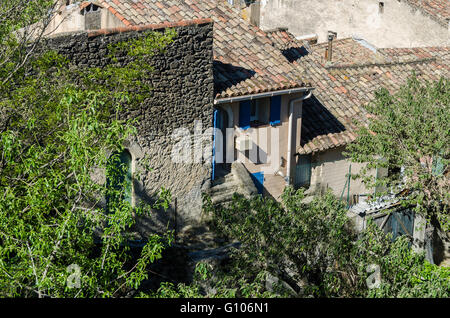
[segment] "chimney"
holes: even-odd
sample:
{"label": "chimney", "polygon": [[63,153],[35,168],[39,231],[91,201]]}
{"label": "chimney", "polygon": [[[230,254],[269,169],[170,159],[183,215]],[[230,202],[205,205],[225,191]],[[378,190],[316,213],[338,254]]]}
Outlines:
{"label": "chimney", "polygon": [[332,57],[333,49],[332,43],[334,39],[335,38],[337,37],[337,33],[332,31],[328,31],[328,47],[326,48],[325,57],[326,60],[331,62],[332,61]]}
{"label": "chimney", "polygon": [[261,6],[260,1],[256,1],[251,4],[250,5],[250,23],[258,27],[260,26],[260,16]]}

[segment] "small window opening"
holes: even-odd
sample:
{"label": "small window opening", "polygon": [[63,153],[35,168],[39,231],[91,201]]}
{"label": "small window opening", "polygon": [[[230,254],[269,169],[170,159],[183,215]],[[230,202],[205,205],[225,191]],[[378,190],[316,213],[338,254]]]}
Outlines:
{"label": "small window opening", "polygon": [[251,101],[250,123],[251,127],[256,127],[262,125],[268,124],[269,120],[268,108],[268,104],[266,99],[256,99]]}
{"label": "small window opening", "polygon": [[379,2],[379,12],[380,14],[384,13],[384,2]]}
{"label": "small window opening", "polygon": [[81,14],[83,15],[87,15],[85,14],[92,12],[96,12],[98,11],[100,7],[96,5],[92,4],[91,4],[87,6],[81,10]]}
{"label": "small window opening", "polygon": [[81,10],[81,14],[85,17],[85,30],[96,30],[101,28],[101,10],[98,9],[102,7],[92,4],[90,4],[84,8]]}
{"label": "small window opening", "polygon": [[255,100],[252,100],[251,105],[251,112],[250,117],[251,122],[254,121],[256,121],[258,118],[258,111],[259,101]]}

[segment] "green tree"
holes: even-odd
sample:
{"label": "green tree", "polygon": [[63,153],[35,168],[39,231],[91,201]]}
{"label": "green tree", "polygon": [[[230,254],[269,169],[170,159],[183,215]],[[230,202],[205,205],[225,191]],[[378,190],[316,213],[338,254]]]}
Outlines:
{"label": "green tree", "polygon": [[[285,281],[283,295],[296,294],[331,295],[335,289],[344,294],[350,283],[346,273],[341,273],[338,269],[344,267],[348,262],[347,256],[351,248],[351,242],[357,237],[352,233],[350,221],[347,217],[344,205],[331,194],[315,198],[312,203],[302,203],[305,196],[302,190],[295,191],[291,188],[287,188],[282,196],[283,200],[282,204],[272,199],[259,197],[248,200],[237,195],[229,207],[220,207],[214,206],[207,201],[205,208],[212,215],[214,228],[228,238],[240,241],[242,247],[234,252],[232,266],[228,269],[232,276],[245,278],[248,283],[252,283],[256,280],[263,283],[269,274]],[[242,283],[242,279],[234,281]],[[230,278],[229,283],[234,282]],[[264,290],[264,284],[260,287]]]}
{"label": "green tree", "polygon": [[[369,222],[368,226],[356,243],[351,255],[353,262],[357,265],[357,270],[361,275],[361,284],[363,291],[362,295],[369,297],[394,297],[398,298],[413,297],[434,298],[438,297],[447,298],[450,296],[450,268],[436,266],[426,261],[424,253],[415,253],[410,246],[410,240],[405,236],[398,237],[395,241],[392,241],[392,234],[386,235],[372,222]],[[373,270],[367,268],[371,265],[378,266],[380,273],[380,285],[376,288],[368,288],[367,281]]]}
{"label": "green tree", "polygon": [[[450,194],[448,173],[450,133],[450,80],[445,78],[432,82],[420,80],[413,74],[397,93],[391,94],[385,89],[381,89],[376,93],[375,98],[366,108],[369,115],[367,124],[359,123],[358,136],[354,143],[348,145],[348,154],[353,162],[368,163],[358,176],[370,187],[377,186],[386,190],[378,192],[380,196],[392,191],[397,192],[404,190],[408,191],[408,195],[404,197],[403,204],[415,206],[417,212],[422,214],[428,219],[437,218],[443,228],[448,230],[450,226],[450,220],[448,208]],[[389,175],[375,178],[372,172],[378,168],[388,169]]]}
{"label": "green tree", "polygon": [[[74,69],[64,57],[28,40],[37,38],[23,37],[20,31],[24,26],[47,19],[48,12],[54,5],[53,1],[17,1],[1,1],[0,9],[1,25],[0,40],[2,47],[0,54],[0,211],[0,297],[112,297],[122,295],[137,287],[147,276],[146,266],[160,257],[164,247],[171,242],[170,232],[165,236],[152,235],[135,258],[128,244],[128,232],[135,222],[135,216],[151,213],[151,207],[143,205],[133,208],[128,200],[123,200],[127,185],[110,187],[97,179],[107,171],[126,173],[124,165],[111,166],[110,154],[121,153],[124,140],[135,133],[132,120],[125,120],[121,114],[124,109],[139,106],[151,89],[144,83],[152,71],[147,60],[171,43],[176,34],[173,30],[146,33],[140,38],[109,47],[113,63],[103,68]],[[117,64],[116,56],[123,53],[128,54],[132,61],[126,65]],[[157,205],[166,207],[171,195],[163,190]],[[105,197],[116,198],[109,201],[105,204]],[[117,182],[128,182],[126,177]]]}
{"label": "green tree", "polygon": [[[448,297],[450,293],[450,270],[429,264],[425,259],[424,253],[415,253],[410,247],[410,241],[406,236],[402,236],[393,241],[391,234],[386,235],[371,221],[362,233],[355,233],[344,204],[330,193],[315,197],[311,203],[305,203],[303,190],[295,190],[287,188],[282,197],[282,204],[270,198],[257,197],[249,199],[236,195],[228,207],[213,205],[207,196],[205,199],[205,211],[212,216],[211,227],[230,241],[239,241],[242,245],[231,254],[229,262],[220,267],[209,269],[205,274],[205,264],[200,269],[201,273],[190,289],[185,285],[174,286],[169,284],[162,285],[160,291],[167,295],[184,295],[232,297],[290,296],[301,297]],[[369,282],[374,272],[372,265],[379,269],[380,276],[379,285],[375,289]],[[271,288],[267,288],[267,279],[274,281],[273,276],[279,280]]]}

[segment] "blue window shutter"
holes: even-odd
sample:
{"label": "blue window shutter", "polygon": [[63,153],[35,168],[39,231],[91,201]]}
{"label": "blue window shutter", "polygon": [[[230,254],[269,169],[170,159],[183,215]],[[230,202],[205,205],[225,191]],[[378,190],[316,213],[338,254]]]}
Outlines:
{"label": "blue window shutter", "polygon": [[270,125],[275,125],[280,123],[281,100],[281,96],[273,96],[275,97],[271,97],[270,114]]}
{"label": "blue window shutter", "polygon": [[239,127],[244,130],[250,128],[250,124],[251,106],[251,101],[242,101],[241,103],[240,101],[239,120]]}

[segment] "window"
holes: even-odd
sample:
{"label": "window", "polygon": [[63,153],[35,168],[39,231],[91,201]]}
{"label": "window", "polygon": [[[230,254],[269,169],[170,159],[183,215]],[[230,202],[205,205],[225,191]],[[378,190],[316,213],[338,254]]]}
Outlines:
{"label": "window", "polygon": [[277,96],[269,98],[263,98],[240,102],[239,121],[239,127],[245,130],[251,127],[256,127],[269,124],[275,125],[280,123],[281,96]]}
{"label": "window", "polygon": [[81,14],[85,17],[85,29],[88,30],[96,30],[101,28],[101,9],[98,5],[90,4],[81,10]]}
{"label": "window", "polygon": [[253,127],[257,127],[263,125],[267,125],[269,122],[269,107],[270,107],[268,98],[261,98],[263,99],[258,99],[252,100],[252,112],[254,109],[254,116],[250,119],[252,128]]}
{"label": "window", "polygon": [[107,170],[107,185],[108,193],[107,198],[108,204],[117,200],[123,200],[131,204],[132,204],[132,157],[129,151],[126,149],[121,152],[113,154],[110,158],[108,163]]}
{"label": "window", "polygon": [[251,103],[251,111],[250,120],[251,124],[258,125],[259,122],[261,122],[260,114],[262,105],[261,100],[257,99],[258,100],[252,100]]}
{"label": "window", "polygon": [[384,2],[379,2],[379,12],[380,14],[384,13]]}

